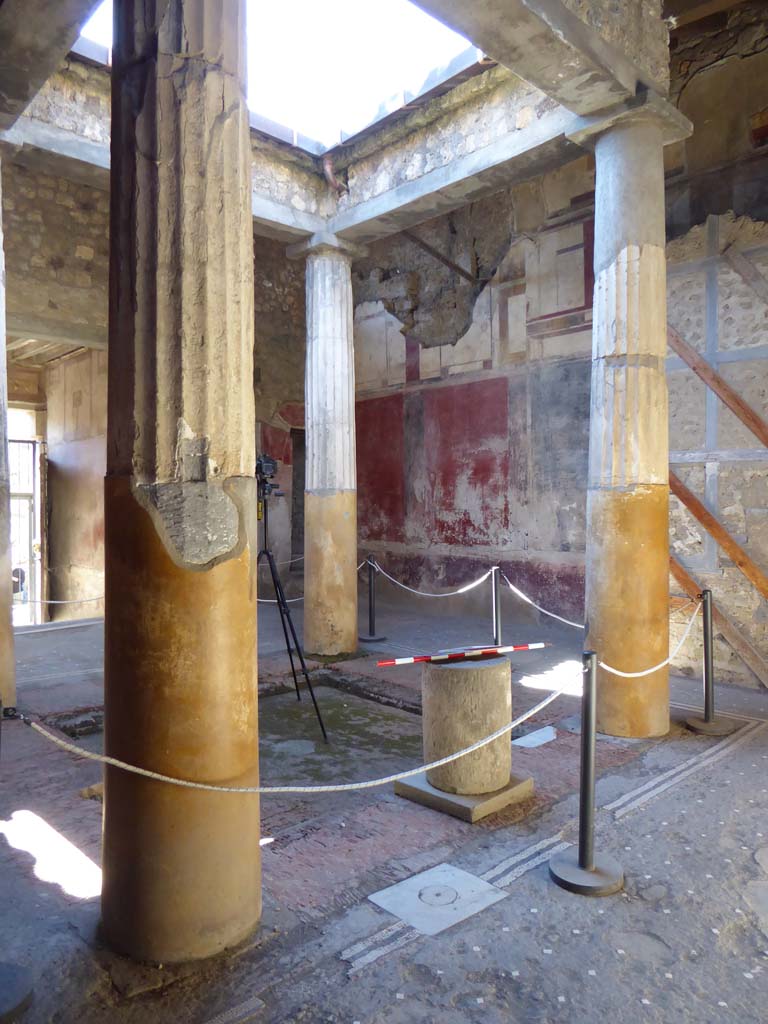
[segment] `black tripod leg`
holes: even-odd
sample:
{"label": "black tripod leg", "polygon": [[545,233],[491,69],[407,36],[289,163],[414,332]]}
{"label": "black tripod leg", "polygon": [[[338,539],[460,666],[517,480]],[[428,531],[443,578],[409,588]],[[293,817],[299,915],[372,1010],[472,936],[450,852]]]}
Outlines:
{"label": "black tripod leg", "polygon": [[[293,645],[300,661],[301,667],[322,733],[325,743],[329,742],[327,734],[319,707],[313,689],[301,646],[298,639],[290,610],[271,552],[267,551],[266,556],[269,560],[278,603],[280,608],[284,631],[289,628],[293,641]],[[293,661],[290,642],[286,633],[286,644],[293,669]],[[294,681],[298,677],[294,669]]]}
{"label": "black tripod leg", "polygon": [[303,673],[325,742],[329,742],[319,707],[314,692],[301,646],[299,643],[291,615],[289,610],[286,604],[287,620],[293,639],[297,654],[301,664],[301,668]]}
{"label": "black tripod leg", "polygon": [[273,586],[288,655],[291,667],[297,699],[301,702],[301,697],[293,653],[286,623],[286,617],[289,613],[285,596],[271,552],[267,550],[259,553],[259,559],[263,556],[267,559],[272,577]]}
{"label": "black tripod leg", "polygon": [[285,613],[282,607],[279,606],[284,635],[292,673],[296,692],[297,700],[302,701],[298,680],[298,676],[293,656],[293,652],[286,627],[285,618]]}

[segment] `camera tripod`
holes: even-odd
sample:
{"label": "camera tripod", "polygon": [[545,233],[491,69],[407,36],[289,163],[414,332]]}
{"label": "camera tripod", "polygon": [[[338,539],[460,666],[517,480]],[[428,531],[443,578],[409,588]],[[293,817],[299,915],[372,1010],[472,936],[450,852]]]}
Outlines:
{"label": "camera tripod", "polygon": [[257,471],[259,509],[262,513],[263,525],[263,543],[257,557],[257,570],[263,559],[268,563],[293,677],[297,700],[302,701],[294,655],[298,658],[314,708],[324,741],[329,742],[321,714],[309,676],[302,649],[298,639],[286,596],[268,540],[268,499],[275,486],[262,474]]}

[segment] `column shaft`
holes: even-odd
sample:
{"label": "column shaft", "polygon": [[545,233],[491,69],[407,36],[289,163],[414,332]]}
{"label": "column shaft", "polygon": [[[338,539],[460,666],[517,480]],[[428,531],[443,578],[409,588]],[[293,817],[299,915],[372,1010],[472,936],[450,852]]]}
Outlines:
{"label": "column shaft", "polygon": [[[245,0],[170,0],[162,4],[116,0],[112,105],[110,337],[106,519],[106,749],[110,755],[171,776],[213,784],[254,785],[258,780],[255,541],[255,420],[253,390],[253,277],[250,144],[245,89]],[[108,768],[105,778],[102,928],[108,943],[138,960],[173,962],[209,956],[245,938],[261,917],[258,796],[236,796],[177,788]]]}
{"label": "column shaft", "polygon": [[306,425],[305,543],[305,602],[304,641],[307,652],[328,655],[354,651],[357,646],[357,536],[353,304],[350,256],[340,250],[323,247],[308,254],[306,276],[307,306],[307,342],[305,395]]}
{"label": "column shaft", "polygon": [[[595,649],[602,661],[624,671],[639,671],[664,661],[668,653],[668,410],[666,376],[666,289],[663,153],[661,130],[649,120],[616,127],[598,140],[596,152],[595,280],[587,521],[586,587],[587,649]],[[609,734],[640,737],[663,735],[669,727],[667,667],[647,677],[629,680],[598,670],[598,729]]]}
{"label": "column shaft", "polygon": [[8,404],[7,395],[6,308],[6,283],[2,219],[2,169],[0,164],[0,341],[2,345],[0,356],[0,698],[5,708],[15,707],[16,701],[14,645],[12,614],[10,490],[10,476],[8,454],[7,419]]}

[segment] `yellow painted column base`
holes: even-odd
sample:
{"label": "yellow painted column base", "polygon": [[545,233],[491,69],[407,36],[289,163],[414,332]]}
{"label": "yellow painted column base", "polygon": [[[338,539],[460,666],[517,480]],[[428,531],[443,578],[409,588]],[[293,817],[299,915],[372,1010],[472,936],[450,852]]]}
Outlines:
{"label": "yellow painted column base", "polygon": [[327,656],[354,652],[358,645],[357,534],[356,490],[344,490],[319,493],[305,492],[305,567],[304,646],[306,652]]}
{"label": "yellow painted column base", "polygon": [[[592,490],[587,497],[591,541],[588,555],[586,604],[587,616],[586,648],[597,651],[599,660],[625,672],[640,671],[665,661],[669,652],[668,487],[661,485],[638,485],[628,490]],[[618,677],[598,668],[597,728],[601,732],[617,736],[642,738],[665,735],[669,729],[669,672],[667,666],[649,676],[633,679]]]}
{"label": "yellow painted column base", "polygon": [[[105,737],[107,754],[169,776],[221,785],[258,785],[258,744],[255,589],[247,544],[241,554],[202,572],[181,567],[169,556],[148,513],[134,499],[128,478],[107,478],[105,487],[106,563]],[[111,947],[139,961],[172,963],[208,957],[240,942],[252,932],[261,917],[259,797],[186,790],[109,767],[105,774],[102,934]]]}

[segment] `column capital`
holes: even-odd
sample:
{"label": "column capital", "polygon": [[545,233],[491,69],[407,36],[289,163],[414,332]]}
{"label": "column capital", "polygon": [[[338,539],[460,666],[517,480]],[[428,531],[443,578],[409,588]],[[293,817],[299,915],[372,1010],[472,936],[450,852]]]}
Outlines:
{"label": "column capital", "polygon": [[298,259],[307,256],[327,253],[346,256],[350,260],[362,258],[368,255],[368,248],[348,241],[328,231],[319,231],[306,239],[287,248],[286,253],[289,259]]}
{"label": "column capital", "polygon": [[648,89],[639,93],[630,100],[610,110],[580,118],[575,128],[566,134],[569,140],[584,148],[593,149],[599,138],[616,128],[627,127],[640,122],[649,122],[657,124],[662,134],[663,146],[682,141],[693,133],[693,125],[676,107],[654,91]]}

